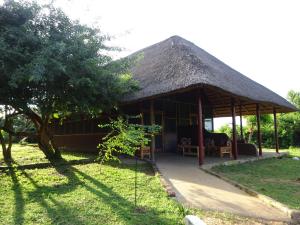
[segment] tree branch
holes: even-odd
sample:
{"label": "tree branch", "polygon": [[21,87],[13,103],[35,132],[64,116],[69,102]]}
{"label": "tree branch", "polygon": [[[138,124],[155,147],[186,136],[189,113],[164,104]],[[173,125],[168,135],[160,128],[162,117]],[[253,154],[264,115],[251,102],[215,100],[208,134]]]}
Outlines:
{"label": "tree branch", "polygon": [[36,133],[27,132],[21,131],[23,132],[16,132],[6,127],[0,127],[0,130],[2,130],[9,134],[13,136],[22,137],[32,136],[36,136]]}

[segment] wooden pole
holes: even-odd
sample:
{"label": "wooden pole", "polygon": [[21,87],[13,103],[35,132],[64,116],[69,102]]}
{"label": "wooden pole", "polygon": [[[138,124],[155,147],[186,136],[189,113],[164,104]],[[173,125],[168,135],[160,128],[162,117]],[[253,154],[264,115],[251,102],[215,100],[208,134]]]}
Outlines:
{"label": "wooden pole", "polygon": [[256,104],[256,113],[257,129],[257,137],[259,152],[259,156],[262,156],[262,138],[260,126],[260,105],[258,104]]}
{"label": "wooden pole", "polygon": [[274,121],[274,135],[275,141],[274,139],[275,143],[276,153],[279,153],[279,146],[278,135],[277,120],[276,112],[276,108],[274,107],[273,111]]}
{"label": "wooden pole", "polygon": [[239,107],[239,111],[240,115],[239,114],[240,118],[240,132],[241,140],[243,140],[244,139],[243,130],[242,113],[242,106],[240,103]]}
{"label": "wooden pole", "polygon": [[199,151],[198,158],[198,162],[200,166],[203,165],[204,161],[205,154],[204,151],[204,145],[203,128],[203,114],[202,107],[201,92],[199,92],[197,101],[198,107],[198,113],[197,117],[198,121],[198,145]]}
{"label": "wooden pole", "polygon": [[[154,105],[154,100],[151,100],[150,103],[150,117],[151,125],[154,125],[155,123]],[[151,138],[151,158],[154,163],[155,160],[155,138],[154,134]]]}
{"label": "wooden pole", "polygon": [[232,101],[231,107],[232,117],[232,151],[234,159],[236,160],[238,156],[237,147],[237,137],[236,132],[237,134],[236,129],[236,117],[235,102],[233,98]]}
{"label": "wooden pole", "polygon": [[140,103],[139,105],[140,113],[140,117],[141,115],[140,120],[141,125],[144,125],[144,121],[143,108],[142,103]]}

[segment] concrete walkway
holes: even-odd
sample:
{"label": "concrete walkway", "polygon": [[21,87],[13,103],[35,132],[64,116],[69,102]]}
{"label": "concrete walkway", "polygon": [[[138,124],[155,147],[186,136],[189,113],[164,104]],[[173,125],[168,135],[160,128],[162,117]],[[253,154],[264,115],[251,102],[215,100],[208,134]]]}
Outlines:
{"label": "concrete walkway", "polygon": [[156,163],[159,170],[167,181],[172,187],[176,194],[177,199],[182,203],[189,206],[203,209],[223,211],[250,217],[260,218],[269,220],[280,221],[287,221],[289,220],[288,216],[281,211],[268,205],[260,200],[247,194],[234,186],[226,182],[199,169],[196,158],[192,157],[184,157],[174,154],[169,154],[167,155],[160,155],[157,159]]}

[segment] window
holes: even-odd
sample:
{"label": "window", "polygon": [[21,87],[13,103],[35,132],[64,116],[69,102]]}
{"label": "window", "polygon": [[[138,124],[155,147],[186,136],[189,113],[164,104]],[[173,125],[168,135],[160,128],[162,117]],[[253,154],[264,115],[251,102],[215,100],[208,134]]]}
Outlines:
{"label": "window", "polygon": [[213,119],[212,118],[209,118],[205,119],[205,129],[208,131],[212,132],[213,130]]}

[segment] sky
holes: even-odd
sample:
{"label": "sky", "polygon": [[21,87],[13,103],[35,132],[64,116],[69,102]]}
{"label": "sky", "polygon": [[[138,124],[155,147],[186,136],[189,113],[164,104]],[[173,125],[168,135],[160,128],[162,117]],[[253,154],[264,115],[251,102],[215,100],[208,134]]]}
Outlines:
{"label": "sky", "polygon": [[[78,19],[83,23],[95,26],[100,26],[103,32],[114,36],[113,44],[125,49],[115,57],[124,56],[174,35],[178,35],[194,43],[230,66],[252,79],[269,88],[285,98],[290,88],[300,92],[300,12],[300,1],[296,0],[206,0],[186,0],[182,1],[170,0],[153,0],[149,1],[141,0],[129,0],[125,1],[119,0],[60,0],[55,3],[63,8],[66,13],[73,19]],[[216,129],[223,124],[230,123],[232,119],[215,119]]]}
{"label": "sky", "polygon": [[[111,43],[124,49],[121,53],[115,53],[115,57],[122,57],[174,35],[178,35],[192,42],[243,74],[285,97],[290,89],[300,91],[300,13],[300,0],[294,0],[183,0],[125,0],[56,0],[55,4],[63,9],[72,19],[77,19],[82,23],[101,28],[103,32],[112,35],[114,38]],[[229,119],[215,120],[216,127],[229,122]]]}

